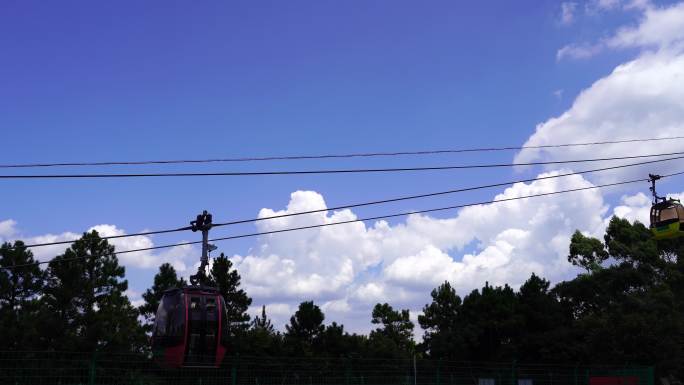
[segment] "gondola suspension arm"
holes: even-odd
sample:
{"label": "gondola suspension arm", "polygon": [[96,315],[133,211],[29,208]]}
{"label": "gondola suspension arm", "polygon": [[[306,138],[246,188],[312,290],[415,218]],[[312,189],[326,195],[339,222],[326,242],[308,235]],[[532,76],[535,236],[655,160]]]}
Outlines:
{"label": "gondola suspension arm", "polygon": [[666,197],[662,197],[658,196],[656,191],[656,187],[655,185],[657,180],[661,179],[661,176],[656,174],[649,174],[649,179],[651,183],[651,187],[648,189],[652,192],[653,198],[653,204],[655,204],[659,202],[664,202],[666,199]]}
{"label": "gondola suspension arm", "polygon": [[202,254],[197,273],[191,276],[190,277],[190,283],[194,286],[205,283],[207,281],[206,272],[206,268],[208,264],[209,253],[217,248],[214,244],[209,244],[208,239],[209,230],[212,228],[212,215],[205,210],[204,210],[202,214],[197,215],[196,220],[190,222],[192,232],[202,231]]}

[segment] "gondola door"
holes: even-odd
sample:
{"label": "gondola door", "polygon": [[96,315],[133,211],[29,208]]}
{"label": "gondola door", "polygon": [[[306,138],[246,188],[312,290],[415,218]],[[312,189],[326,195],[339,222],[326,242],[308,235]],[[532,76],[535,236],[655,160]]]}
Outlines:
{"label": "gondola door", "polygon": [[216,354],[220,336],[219,313],[217,296],[213,295],[205,295],[197,293],[188,293],[188,332],[184,366],[212,366],[216,365]]}

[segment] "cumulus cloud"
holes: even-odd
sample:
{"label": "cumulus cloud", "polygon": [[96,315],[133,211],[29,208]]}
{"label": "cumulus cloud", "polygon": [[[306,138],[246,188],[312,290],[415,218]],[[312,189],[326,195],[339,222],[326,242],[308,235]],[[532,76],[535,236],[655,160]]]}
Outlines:
{"label": "cumulus cloud", "polygon": [[[525,146],[536,146],[561,143],[585,142],[654,137],[654,138],[680,136],[684,133],[684,55],[663,51],[652,53],[645,53],[630,62],[620,65],[609,75],[597,81],[579,95],[567,111],[538,125],[534,134],[526,141]],[[601,146],[602,157],[678,152],[682,150],[682,140],[652,142],[606,145]],[[515,156],[515,162],[527,162],[539,160],[579,159],[596,157],[596,147],[586,146],[557,149],[525,149]],[[674,162],[627,168],[615,172],[594,174],[590,177],[602,182],[612,182],[626,178],[645,177],[650,172],[666,173],[676,166]],[[624,163],[633,163],[637,161],[625,161]],[[611,165],[620,164],[613,161]]]}
{"label": "cumulus cloud", "polygon": [[[371,307],[378,302],[391,302],[395,307],[410,308],[414,317],[428,299],[429,290],[444,281],[450,281],[462,295],[485,283],[519,285],[533,272],[556,282],[573,276],[578,271],[566,261],[571,233],[578,229],[591,236],[601,237],[611,215],[647,222],[650,199],[643,193],[623,196],[614,208],[609,207],[601,190],[585,190],[580,192],[467,207],[445,218],[414,214],[394,225],[384,221],[352,224],[260,237],[250,253],[232,257],[246,288],[258,304],[295,304],[303,300],[315,300],[355,330],[367,331]],[[565,49],[559,56],[589,57],[607,48],[635,47],[644,50],[635,59],[623,64],[582,92],[567,111],[538,125],[525,146],[541,146],[550,144],[639,138],[680,136],[684,131],[684,60],[679,44],[683,28],[677,28],[684,19],[680,15],[682,4],[658,9],[645,2],[619,2],[622,8],[640,9],[644,17],[638,25],[618,30],[612,37],[591,45],[574,45]],[[590,186],[644,176],[649,172],[664,172],[672,167],[671,163],[655,166],[628,168],[617,171],[514,184],[493,198],[498,200]],[[258,225],[261,232],[358,218],[353,211],[345,210],[262,221]],[[682,141],[657,141],[601,146],[601,157],[612,157],[681,151]],[[557,149],[528,149],[516,154],[515,162],[588,158],[597,157],[597,147],[586,146]],[[300,211],[326,208],[325,198],[311,190],[292,193],[288,206],[284,210],[262,209],[259,215],[263,218]],[[543,176],[566,172],[549,167]],[[605,9],[618,6],[615,1],[598,4]],[[609,165],[592,164],[591,168]]]}
{"label": "cumulus cloud", "polygon": [[[368,332],[371,307],[378,302],[388,302],[397,307],[410,309],[412,320],[429,300],[429,291],[444,280],[451,282],[462,296],[485,283],[520,285],[534,272],[555,282],[573,276],[577,271],[566,259],[571,235],[576,229],[600,238],[611,215],[647,222],[650,199],[643,193],[623,196],[614,208],[609,207],[601,190],[589,190],[537,198],[506,200],[512,198],[585,187],[665,170],[652,166],[584,177],[579,175],[514,184],[492,198],[501,202],[464,208],[441,218],[416,214],[396,223],[384,221],[361,222],[260,236],[248,253],[238,253],[230,257],[242,277],[243,287],[254,300],[250,315],[259,314],[262,304],[281,329],[301,301],[313,300],[323,308],[329,320],[341,321],[352,331]],[[648,4],[633,2],[626,6],[642,8],[643,18],[638,26],[618,30],[612,38],[602,40],[596,48],[569,49],[561,56],[584,55],[588,57],[605,48],[640,47],[648,50],[593,84],[579,95],[567,111],[538,125],[524,145],[537,146],[549,144],[682,135],[684,129],[684,58],[678,45],[682,39],[677,28],[681,5],[657,9]],[[352,209],[265,220],[255,223],[260,232],[358,219]],[[185,256],[193,249],[188,246],[158,253],[121,254],[123,264],[143,268],[155,267],[163,261],[174,261],[178,270],[193,273],[184,267]],[[327,208],[324,196],[314,191],[292,192],[288,205],[281,209],[264,208],[259,213],[260,218]],[[597,157],[595,147],[572,147],[561,149],[531,149],[522,151],[515,156],[516,162]],[[682,142],[662,141],[641,144],[601,146],[601,157],[632,155],[680,151]],[[132,237],[112,241],[120,250],[154,245],[149,237]],[[18,236],[15,221],[0,221],[0,237],[7,239]],[[121,228],[104,224],[93,227],[105,235],[125,234]],[[42,239],[75,239],[78,234],[68,232],[57,235],[44,235]],[[548,176],[571,171],[550,169],[538,176]],[[603,1],[603,8],[615,7],[615,2]],[[135,302],[139,293],[128,292]]]}
{"label": "cumulus cloud", "polygon": [[[121,264],[127,267],[142,268],[156,268],[161,264],[167,262],[172,264],[177,271],[183,272],[187,269],[184,261],[193,251],[192,245],[184,245],[167,249],[159,252],[145,251],[117,254]],[[27,244],[33,244],[72,241],[80,238],[82,234],[69,231],[58,234],[45,234],[34,236],[28,236],[16,230],[16,221],[9,219],[0,222],[0,241],[11,241],[20,239]],[[115,246],[117,251],[122,251],[136,249],[149,248],[155,246],[153,241],[148,235],[110,239],[109,243]],[[46,261],[63,253],[68,248],[69,244],[36,247],[31,249],[34,256],[38,261]],[[87,232],[95,230],[103,237],[126,235],[125,231],[117,226],[109,224],[101,224],[89,228]]]}
{"label": "cumulus cloud", "polygon": [[[593,189],[579,192],[546,197],[516,200],[464,208],[451,217],[439,218],[423,215],[409,215],[405,221],[392,225],[383,220],[367,224],[361,222],[264,236],[258,239],[251,253],[231,257],[242,278],[244,287],[258,304],[294,304],[304,300],[315,300],[330,312],[343,314],[342,321],[349,320],[349,314],[360,314],[367,322],[372,306],[379,301],[416,310],[426,303],[429,290],[448,279],[463,294],[485,283],[519,285],[533,272],[558,281],[575,273],[575,269],[566,260],[568,241],[576,227],[597,235],[603,228],[603,216],[608,210],[599,192]],[[493,198],[499,200],[574,188],[588,187],[592,184],[578,175],[568,177],[515,184]],[[348,210],[290,217],[258,222],[260,231],[337,222],[357,218],[356,214]],[[326,209],[322,195],[312,191],[298,191],[293,193],[286,209],[278,211],[270,209],[261,210],[262,217],[285,214],[303,210]],[[465,247],[473,245],[475,250],[465,253]],[[539,175],[545,176],[568,171],[564,170]]]}
{"label": "cumulus cloud", "polygon": [[[81,235],[73,232],[64,232],[59,234],[45,234],[36,236],[24,237],[18,235],[20,234],[15,234],[15,238],[23,240],[27,244],[34,244],[70,241],[78,239]],[[32,248],[31,251],[36,259],[39,261],[46,261],[64,252],[68,246],[68,244],[61,245],[55,245]]]}

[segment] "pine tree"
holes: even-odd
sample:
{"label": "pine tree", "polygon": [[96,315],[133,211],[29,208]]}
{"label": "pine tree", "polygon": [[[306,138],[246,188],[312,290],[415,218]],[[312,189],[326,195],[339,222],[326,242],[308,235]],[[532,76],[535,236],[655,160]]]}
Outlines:
{"label": "pine tree", "polygon": [[463,342],[459,322],[461,303],[461,298],[457,295],[455,290],[447,281],[431,291],[432,303],[423,307],[423,314],[418,316],[418,321],[420,325],[425,331],[423,339],[423,348],[432,358],[464,359],[468,357],[464,356]]}
{"label": "pine tree", "polygon": [[94,229],[91,233],[85,233],[62,254],[51,261],[47,271],[47,283],[42,300],[49,316],[46,320],[44,333],[51,338],[50,345],[54,348],[61,350],[75,349],[81,351],[93,351],[97,350],[120,351],[141,350],[146,344],[144,334],[137,320],[138,312],[130,303],[125,294],[129,283],[124,279],[125,267],[119,266],[114,247],[103,240]]}
{"label": "pine tree", "polygon": [[250,317],[247,311],[253,300],[248,296],[244,290],[239,289],[241,277],[233,267],[232,263],[222,252],[219,257],[214,259],[212,267],[210,271],[210,284],[216,286],[223,297],[226,304],[226,311],[229,324],[232,325],[234,331],[239,332],[244,332],[249,326]]}
{"label": "pine tree", "polygon": [[255,316],[251,324],[252,328],[255,329],[263,330],[269,333],[274,333],[275,331],[271,321],[266,314],[265,305],[262,305],[261,317]]}
{"label": "pine tree", "polygon": [[9,243],[5,243],[0,246],[0,268],[8,268],[0,270],[0,328],[3,336],[0,340],[0,348],[6,349],[27,348],[31,347],[36,343],[28,340],[37,337],[36,323],[37,317],[35,313],[37,309],[35,302],[44,284],[45,274],[35,262],[32,254],[21,241],[16,241],[13,246]]}
{"label": "pine tree", "polygon": [[284,336],[284,340],[289,353],[293,354],[306,356],[312,354],[313,350],[325,328],[323,324],[325,317],[320,308],[311,301],[301,302],[295,314],[290,319],[290,324],[286,326],[286,332]]}
{"label": "pine tree", "polygon": [[377,303],[373,309],[371,322],[380,326],[369,334],[370,342],[378,348],[376,352],[377,355],[390,356],[406,355],[414,351],[415,345],[413,338],[414,323],[410,321],[409,309],[395,310],[387,303],[381,304]]}

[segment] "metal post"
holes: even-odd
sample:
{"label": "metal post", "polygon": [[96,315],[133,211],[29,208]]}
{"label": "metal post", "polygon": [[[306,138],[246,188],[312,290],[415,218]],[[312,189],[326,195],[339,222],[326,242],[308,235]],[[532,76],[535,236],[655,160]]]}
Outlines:
{"label": "metal post", "polygon": [[239,354],[236,354],[231,370],[231,385],[236,385],[237,383],[237,368],[239,361]]}
{"label": "metal post", "polygon": [[205,229],[202,230],[203,243],[202,244],[202,260],[208,259],[208,236],[209,230],[205,228]]}
{"label": "metal post", "polygon": [[515,358],[512,362],[511,375],[511,385],[516,385],[516,362]]}
{"label": "metal post", "polygon": [[350,385],[351,383],[350,379],[351,377],[351,359],[349,358],[346,359],[345,378],[345,385]]}
{"label": "metal post", "polygon": [[89,376],[88,383],[89,385],[93,385],[95,384],[96,372],[96,353],[93,353],[89,367]]}
{"label": "metal post", "polygon": [[438,364],[436,376],[436,385],[441,385],[441,372],[442,358],[440,358],[438,362]]}
{"label": "metal post", "polygon": [[416,357],[414,353],[413,357],[413,361],[414,377],[414,385],[418,384],[417,383],[417,372],[416,361]]}
{"label": "metal post", "polygon": [[190,222],[192,232],[198,231],[198,230],[202,232],[202,251],[201,262],[197,272],[195,275],[190,276],[190,281],[192,285],[202,284],[206,281],[205,270],[208,264],[208,260],[209,252],[216,249],[215,246],[208,243],[208,233],[212,226],[212,215],[205,210],[204,210],[202,214],[198,215],[195,221]]}

